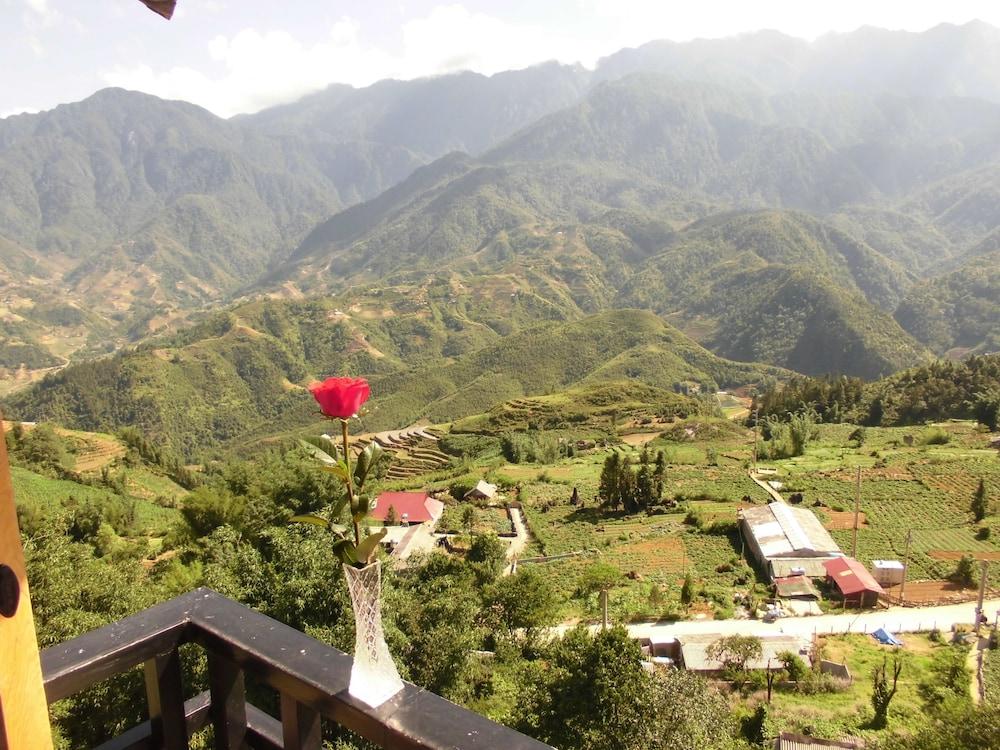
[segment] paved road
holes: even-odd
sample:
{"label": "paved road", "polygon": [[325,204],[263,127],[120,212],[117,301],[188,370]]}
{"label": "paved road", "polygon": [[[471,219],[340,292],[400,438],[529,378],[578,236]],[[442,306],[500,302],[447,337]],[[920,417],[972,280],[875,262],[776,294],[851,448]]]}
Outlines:
{"label": "paved road", "polygon": [[[653,637],[658,640],[684,635],[698,634],[789,635],[810,636],[814,633],[869,633],[881,627],[893,633],[917,632],[937,628],[945,632],[955,624],[971,624],[974,620],[975,602],[922,608],[895,607],[866,613],[783,618],[771,624],[758,620],[695,620],[672,623],[637,623],[626,626],[633,637]],[[991,622],[1000,607],[1000,599],[991,599],[984,602],[984,610]],[[563,633],[569,626],[559,626],[558,631]]]}

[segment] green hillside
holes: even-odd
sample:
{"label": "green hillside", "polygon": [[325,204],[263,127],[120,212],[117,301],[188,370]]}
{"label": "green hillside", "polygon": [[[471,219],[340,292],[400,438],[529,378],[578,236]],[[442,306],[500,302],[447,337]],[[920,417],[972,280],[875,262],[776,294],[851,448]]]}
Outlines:
{"label": "green hillside", "polygon": [[713,287],[714,302],[704,310],[717,316],[717,322],[707,344],[719,354],[733,359],[767,361],[807,374],[846,373],[870,378],[892,373],[900,369],[930,360],[931,354],[904,332],[893,319],[857,295],[847,293],[824,278],[796,268],[771,266],[736,276]]}
{"label": "green hillside", "polygon": [[[454,315],[442,321],[422,310],[409,316],[392,315],[382,320],[367,319],[362,308],[346,314],[329,303],[253,303],[218,316],[181,335],[108,358],[69,366],[31,388],[9,397],[4,408],[11,417],[29,420],[50,420],[80,429],[111,431],[129,424],[193,457],[202,448],[220,443],[229,444],[315,422],[315,410],[303,388],[310,380],[334,374],[364,375],[371,379],[374,396],[364,420],[366,430],[397,428],[421,418],[442,421],[484,412],[510,398],[561,391],[579,384],[597,384],[609,379],[630,380],[664,389],[687,380],[712,386],[755,382],[779,370],[720,360],[650,313],[630,310],[605,312],[575,321],[542,323],[503,337],[483,324]],[[464,333],[471,351],[450,359],[443,353],[456,334]]]}
{"label": "green hillside", "polygon": [[972,352],[990,352],[1000,350],[1000,252],[992,252],[970,258],[956,270],[921,282],[912,288],[896,310],[895,317],[903,328],[939,354],[962,355]]}

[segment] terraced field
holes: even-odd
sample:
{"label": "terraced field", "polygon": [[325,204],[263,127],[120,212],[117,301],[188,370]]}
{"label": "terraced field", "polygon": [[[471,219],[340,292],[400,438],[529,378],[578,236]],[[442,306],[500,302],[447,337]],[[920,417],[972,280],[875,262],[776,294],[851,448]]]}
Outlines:
{"label": "terraced field", "polygon": [[[869,439],[861,449],[834,443],[842,438],[843,425],[821,427],[819,442],[800,458],[775,462],[785,486],[782,493],[803,492],[806,507],[816,508],[843,549],[850,550],[855,489],[855,466],[863,466],[861,505],[866,521],[858,534],[858,557],[863,561],[885,558],[903,560],[908,532],[912,531],[910,579],[941,579],[953,572],[954,560],[966,553],[988,556],[1000,550],[997,533],[999,518],[993,513],[984,524],[992,531],[987,538],[980,538],[970,510],[971,500],[981,478],[994,501],[1000,497],[1000,462],[995,451],[980,449],[986,439],[966,423],[948,423],[941,426],[951,437],[945,446],[922,446],[917,439],[907,446],[907,437],[921,434],[919,430],[901,428],[868,430]],[[873,452],[871,445],[884,446]]]}

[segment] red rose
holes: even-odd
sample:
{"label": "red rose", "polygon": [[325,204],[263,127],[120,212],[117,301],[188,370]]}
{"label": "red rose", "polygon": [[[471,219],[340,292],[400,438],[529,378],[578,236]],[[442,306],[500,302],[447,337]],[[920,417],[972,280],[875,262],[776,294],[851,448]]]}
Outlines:
{"label": "red rose", "polygon": [[369,398],[370,390],[368,382],[364,378],[335,377],[327,379],[321,383],[315,383],[308,388],[320,406],[322,413],[328,417],[346,420],[357,414],[362,404]]}

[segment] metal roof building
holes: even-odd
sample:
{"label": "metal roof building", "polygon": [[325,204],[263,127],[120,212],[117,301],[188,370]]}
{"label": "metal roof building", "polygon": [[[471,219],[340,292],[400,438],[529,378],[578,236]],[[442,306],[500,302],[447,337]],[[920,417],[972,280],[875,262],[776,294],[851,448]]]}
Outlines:
{"label": "metal roof building", "polygon": [[874,606],[884,591],[875,579],[860,562],[850,557],[843,557],[838,559],[826,561],[825,565],[828,580],[835,585],[846,603],[852,603],[858,606]]}
{"label": "metal roof building", "polygon": [[823,561],[842,557],[843,553],[816,516],[810,511],[782,503],[774,502],[766,506],[747,508],[740,511],[740,524],[744,539],[756,559],[772,578],[800,574],[815,577],[824,577],[827,571],[822,566]]}
{"label": "metal roof building", "polygon": [[[762,648],[762,656],[746,664],[748,669],[767,669],[769,662],[772,669],[779,669],[782,663],[778,655],[787,651],[798,654],[809,667],[811,663],[811,641],[809,637],[785,634],[761,636]],[[684,668],[690,671],[705,673],[717,673],[723,671],[723,664],[709,657],[706,652],[713,643],[724,637],[722,634],[693,634],[679,637],[681,662]]]}
{"label": "metal roof building", "polygon": [[774,746],[775,750],[814,750],[835,748],[849,750],[856,750],[862,746],[857,741],[842,741],[826,740],[814,737],[796,734],[788,732],[782,732],[776,740]]}

